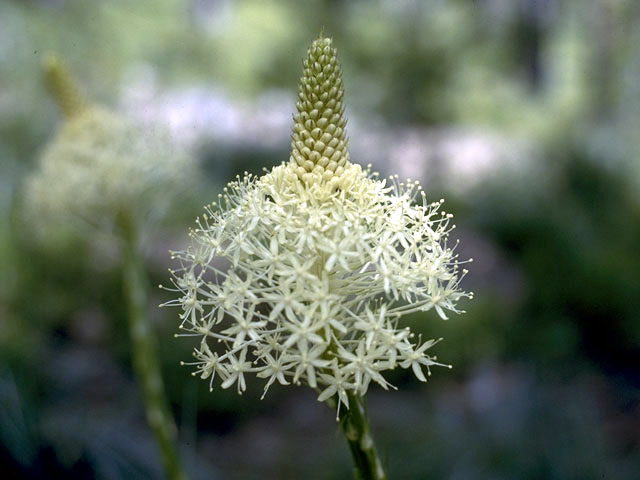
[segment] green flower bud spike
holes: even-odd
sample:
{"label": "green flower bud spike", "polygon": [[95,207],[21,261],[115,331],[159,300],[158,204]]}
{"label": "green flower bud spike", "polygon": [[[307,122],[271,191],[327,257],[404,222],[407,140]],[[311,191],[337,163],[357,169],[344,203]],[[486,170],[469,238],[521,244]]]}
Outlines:
{"label": "green flower bud spike", "polygon": [[68,119],[77,115],[87,109],[88,103],[86,99],[65,66],[60,59],[53,55],[47,55],[43,61],[43,67],[46,85],[58,104],[64,115]]}
{"label": "green flower bud spike", "polygon": [[335,177],[340,177],[349,160],[349,154],[347,150],[347,139],[345,131],[346,121],[343,116],[344,106],[342,100],[344,92],[340,67],[337,61],[336,51],[330,38],[324,38],[322,34],[313,42],[303,63],[304,69],[299,88],[297,107],[297,112],[294,116],[291,161],[297,166],[296,172],[300,180],[308,184],[321,180],[328,181]]}

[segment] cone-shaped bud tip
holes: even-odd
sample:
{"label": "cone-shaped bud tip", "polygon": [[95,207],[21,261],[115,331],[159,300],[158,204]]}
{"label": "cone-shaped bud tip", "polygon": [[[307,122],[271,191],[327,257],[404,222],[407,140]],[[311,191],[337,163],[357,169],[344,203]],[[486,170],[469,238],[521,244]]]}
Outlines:
{"label": "cone-shaped bud tip", "polygon": [[47,87],[66,118],[70,118],[85,110],[88,104],[86,99],[76,84],[73,78],[64,64],[59,58],[53,55],[46,55],[42,62],[42,66]]}
{"label": "cone-shaped bud tip", "polygon": [[300,81],[297,105],[297,112],[294,116],[291,156],[290,160],[295,166],[299,178],[307,183],[320,179],[326,181],[341,175],[349,160],[345,128],[346,122],[343,116],[344,108],[342,100],[344,91],[340,67],[337,61],[336,50],[332,45],[332,39],[321,36],[313,42],[303,63],[303,74]]}

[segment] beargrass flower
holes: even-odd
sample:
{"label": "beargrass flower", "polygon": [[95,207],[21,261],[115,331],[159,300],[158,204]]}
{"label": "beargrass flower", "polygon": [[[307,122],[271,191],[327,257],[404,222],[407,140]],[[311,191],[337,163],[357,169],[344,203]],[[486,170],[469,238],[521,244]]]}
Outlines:
{"label": "beargrass flower", "polygon": [[180,267],[171,271],[176,298],[164,304],[180,307],[180,328],[202,339],[194,351],[196,374],[209,381],[210,389],[218,381],[222,388],[236,388],[239,395],[247,389],[246,376],[254,375],[265,380],[264,393],[273,385],[304,384],[317,390],[319,399],[336,407],[360,475],[364,478],[386,478],[368,431],[363,398],[373,382],[385,389],[393,388],[384,373],[399,367],[412,370],[418,379],[425,382],[431,366],[441,365],[429,351],[440,339],[422,340],[401,323],[404,315],[432,310],[444,320],[449,312],[459,313],[458,300],[472,295],[461,290],[460,281],[466,272],[448,238],[453,227],[450,214],[444,212],[442,200],[429,202],[418,182],[379,178],[377,174],[350,161],[345,127],[342,77],[331,38],[320,36],[309,49],[300,84],[289,160],[260,177],[247,173],[228,184],[216,202],[208,206],[190,233],[191,245],[186,251],[172,252]]}
{"label": "beargrass flower", "polygon": [[458,313],[457,300],[472,296],[459,288],[463,275],[454,246],[448,243],[452,215],[442,211],[443,200],[429,202],[418,182],[400,182],[395,176],[387,180],[351,161],[347,150],[341,73],[331,38],[318,38],[310,47],[299,89],[290,160],[260,177],[248,173],[228,184],[216,203],[209,205],[190,233],[191,245],[186,251],[173,252],[181,267],[171,271],[178,298],[167,303],[182,308],[180,327],[203,338],[195,351],[197,372],[213,386],[217,377],[224,389],[234,386],[240,394],[246,389],[245,375],[254,374],[266,380],[265,393],[272,384],[306,384],[319,390],[321,402],[335,396],[348,408],[347,391],[363,396],[373,381],[385,389],[392,387],[383,374],[398,367],[412,369],[418,379],[424,382],[431,366],[440,364],[428,353],[437,340],[418,339],[400,322],[405,314],[433,310],[445,320],[448,312]]}
{"label": "beargrass flower", "polygon": [[82,222],[103,231],[110,231],[123,209],[140,222],[162,215],[172,200],[188,183],[194,175],[194,164],[188,156],[177,151],[167,134],[158,125],[142,125],[87,100],[61,61],[56,56],[47,56],[43,64],[47,85],[56,99],[64,118],[61,127],[40,156],[38,167],[26,180],[24,200],[27,218],[38,218],[38,226],[60,228],[61,224]]}
{"label": "beargrass flower", "polygon": [[60,60],[49,56],[44,64],[46,80],[64,116],[62,127],[42,155],[38,169],[26,180],[23,217],[41,236],[44,243],[50,239],[51,234],[66,226],[81,227],[68,229],[86,233],[104,233],[120,246],[122,261],[123,302],[127,307],[132,362],[144,400],[147,420],[161,455],[167,476],[171,480],[185,480],[176,445],[177,430],[165,394],[156,348],[156,341],[148,316],[147,278],[142,255],[141,225],[151,217],[157,215],[193,174],[191,163],[186,155],[172,155],[171,143],[157,131],[145,129],[112,112],[87,101]]}

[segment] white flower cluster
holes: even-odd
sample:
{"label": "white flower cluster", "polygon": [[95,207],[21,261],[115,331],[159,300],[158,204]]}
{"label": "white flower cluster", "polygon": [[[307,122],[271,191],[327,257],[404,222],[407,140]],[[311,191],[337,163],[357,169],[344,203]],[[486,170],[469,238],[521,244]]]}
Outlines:
{"label": "white flower cluster", "polygon": [[162,211],[166,206],[163,199],[172,198],[166,193],[177,190],[186,180],[193,166],[186,155],[177,155],[170,141],[158,131],[146,130],[110,112],[96,108],[91,108],[65,121],[60,132],[48,146],[40,160],[39,168],[26,181],[26,209],[36,216],[58,222],[61,216],[80,218],[92,224],[110,224],[117,213],[124,207],[141,218]]}
{"label": "white flower cluster", "polygon": [[388,187],[386,181],[350,162],[345,131],[342,78],[331,39],[321,37],[313,42],[304,65],[294,119],[291,160],[259,178],[248,174],[227,186],[218,203],[210,205],[191,233],[192,245],[188,250],[174,253],[182,267],[172,271],[177,298],[165,304],[182,307],[181,328],[203,338],[195,351],[197,372],[212,385],[217,375],[225,389],[235,384],[240,394],[246,389],[245,373],[253,373],[266,380],[265,393],[272,384],[306,384],[321,391],[318,398],[322,402],[337,397],[338,410],[341,404],[349,406],[349,395],[364,395],[372,381],[387,389],[390,385],[382,373],[397,367],[411,368],[419,380],[427,381],[423,370],[438,364],[426,351],[439,340],[423,341],[398,323],[405,314],[433,309],[444,319],[446,310],[457,312],[456,303],[462,297],[472,296],[460,290],[460,281],[466,271],[460,272],[456,252],[447,245],[451,216],[441,210],[442,201],[428,204],[418,183],[399,183],[395,176]]}
{"label": "white flower cluster", "polygon": [[176,148],[168,135],[159,126],[138,124],[86,101],[61,63],[56,59],[50,59],[45,65],[48,82],[65,117],[55,138],[48,144],[39,160],[39,166],[25,181],[25,217],[39,220],[35,223],[46,233],[79,219],[93,226],[111,228],[116,216],[123,210],[141,220],[163,213],[172,199],[171,193],[181,191],[194,176],[195,165],[189,157]]}
{"label": "white flower cluster", "polygon": [[288,163],[259,178],[250,175],[229,184],[218,204],[210,205],[191,233],[192,245],[187,251],[173,253],[182,266],[172,272],[178,298],[166,304],[182,307],[181,327],[203,338],[195,352],[197,372],[212,385],[215,375],[221,379],[223,389],[236,384],[239,394],[246,389],[245,373],[254,373],[266,379],[265,392],[273,384],[305,383],[320,390],[320,402],[335,396],[348,407],[347,391],[364,395],[372,380],[385,388],[390,387],[382,372],[399,367],[412,369],[418,379],[426,381],[423,368],[438,364],[426,351],[439,340],[420,341],[398,323],[406,314],[433,309],[444,319],[446,310],[457,312],[456,301],[471,294],[460,291],[459,283],[466,270],[460,272],[456,253],[447,244],[451,215],[441,211],[442,201],[428,204],[418,182],[403,184],[392,178],[391,185],[350,162],[338,181],[306,184],[298,178],[295,163]]}

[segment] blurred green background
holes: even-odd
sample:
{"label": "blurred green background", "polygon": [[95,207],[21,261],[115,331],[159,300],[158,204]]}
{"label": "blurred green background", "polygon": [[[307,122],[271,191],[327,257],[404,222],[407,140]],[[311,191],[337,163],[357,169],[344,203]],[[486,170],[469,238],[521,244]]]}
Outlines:
{"label": "blurred green background", "polygon": [[[433,312],[410,319],[412,328],[428,337],[446,337],[436,350],[440,360],[454,365],[454,370],[437,369],[427,385],[400,371],[391,378],[399,392],[370,391],[369,402],[375,436],[394,479],[638,479],[640,468],[640,5],[636,0],[379,0],[251,1],[215,0],[2,0],[0,8],[0,468],[4,478],[163,478],[159,456],[147,427],[131,365],[116,251],[75,240],[48,246],[35,241],[19,208],[22,183],[60,123],[59,113],[43,85],[39,62],[48,51],[62,55],[90,97],[132,118],[165,124],[179,145],[196,157],[203,172],[201,184],[174,205],[167,220],[147,236],[146,260],[154,284],[167,281],[168,249],[184,247],[192,220],[237,172],[257,172],[288,159],[290,127],[302,57],[322,26],[334,40],[343,66],[352,160],[384,172],[421,180],[431,200],[444,197],[456,220],[461,256],[474,258],[465,286],[477,294],[464,315],[443,322]],[[155,308],[171,295],[155,289],[150,307],[158,335],[168,392],[180,430],[180,445],[192,479],[350,479],[350,458],[333,414],[308,388],[275,388],[260,402],[261,384],[253,382],[245,396],[209,387],[178,363],[191,357],[192,338],[174,339],[178,311]]]}

